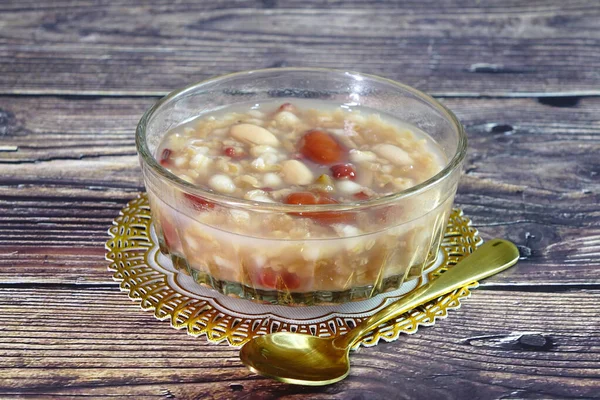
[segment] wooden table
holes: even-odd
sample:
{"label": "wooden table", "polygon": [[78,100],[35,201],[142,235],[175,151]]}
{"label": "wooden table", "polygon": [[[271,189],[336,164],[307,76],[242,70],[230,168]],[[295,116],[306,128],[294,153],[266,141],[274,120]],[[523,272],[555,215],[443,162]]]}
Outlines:
{"label": "wooden table", "polygon": [[[0,2],[0,385],[0,397],[111,398],[236,398],[463,399],[600,398],[600,3],[593,0],[392,1],[329,0],[127,1],[12,0]],[[397,79],[433,94],[457,114],[468,131],[470,151],[456,201],[472,219],[484,238],[505,237],[519,245],[523,257],[516,268],[484,282],[462,308],[434,326],[352,355],[352,373],[346,381],[324,388],[290,386],[253,375],[239,363],[236,349],[188,336],[140,309],[113,283],[104,258],[108,227],[121,208],[143,188],[134,145],[134,128],[143,111],[165,93],[185,84],[230,71],[279,66],[313,66],[352,69]]]}

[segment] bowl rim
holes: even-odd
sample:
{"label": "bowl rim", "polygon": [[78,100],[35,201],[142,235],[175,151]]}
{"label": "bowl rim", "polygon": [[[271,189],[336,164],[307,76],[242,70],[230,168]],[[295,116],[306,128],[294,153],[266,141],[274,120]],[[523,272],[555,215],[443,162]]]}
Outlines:
{"label": "bowl rim", "polygon": [[[447,178],[458,168],[466,157],[467,147],[467,137],[464,128],[454,113],[430,95],[412,87],[391,79],[369,74],[348,70],[325,68],[291,67],[248,70],[216,76],[191,84],[171,92],[159,100],[143,114],[136,128],[136,148],[142,162],[148,166],[151,172],[160,178],[165,179],[182,191],[202,198],[214,203],[250,209],[254,211],[304,212],[347,211],[375,207],[396,202],[405,198],[414,196],[426,191]],[[333,73],[347,75],[353,77],[363,77],[397,87],[412,94],[435,108],[453,124],[458,134],[457,148],[454,155],[439,173],[420,183],[404,190],[370,200],[332,204],[302,205],[260,202],[230,196],[211,191],[201,186],[185,181],[162,166],[151,153],[148,147],[146,139],[146,127],[162,106],[201,87],[239,77],[262,73],[303,73]]]}

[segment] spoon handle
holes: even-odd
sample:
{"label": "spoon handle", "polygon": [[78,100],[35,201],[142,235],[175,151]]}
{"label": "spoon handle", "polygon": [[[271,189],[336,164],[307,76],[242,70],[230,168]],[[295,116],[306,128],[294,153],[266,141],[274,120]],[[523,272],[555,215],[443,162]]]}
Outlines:
{"label": "spoon handle", "polygon": [[334,340],[336,346],[344,347],[353,345],[363,336],[380,325],[398,317],[416,307],[475,281],[486,278],[500,272],[516,263],[519,257],[519,252],[515,245],[508,241],[500,239],[493,239],[480,246],[477,250],[440,276],[406,296],[387,306],[359,324],[351,331],[345,335],[339,337]]}

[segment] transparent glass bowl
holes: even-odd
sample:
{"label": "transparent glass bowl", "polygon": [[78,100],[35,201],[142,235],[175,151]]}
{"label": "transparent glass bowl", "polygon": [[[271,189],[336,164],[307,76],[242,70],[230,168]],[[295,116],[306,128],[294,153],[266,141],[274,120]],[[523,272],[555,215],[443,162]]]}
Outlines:
{"label": "transparent glass bowl", "polygon": [[[170,255],[177,268],[193,277],[198,284],[206,285],[224,294],[272,304],[295,305],[329,304],[369,298],[382,292],[396,289],[405,281],[420,276],[424,268],[435,259],[452,205],[466,150],[466,136],[460,123],[452,113],[431,97],[403,84],[379,77],[353,72],[323,69],[283,68],[241,72],[204,81],[173,92],[158,102],[144,114],[137,127],[136,142],[152,212],[153,222],[162,252]],[[300,99],[329,100],[336,103],[367,107],[413,125],[430,135],[441,147],[448,161],[441,172],[424,182],[407,190],[373,200],[357,203],[307,206],[255,202],[218,194],[186,182],[162,167],[155,158],[156,150],[163,136],[171,129],[196,116],[238,103],[275,101],[285,102]],[[198,218],[199,212],[236,213],[267,221],[276,214],[297,216],[302,213],[334,213],[351,217],[373,218],[376,228],[359,236],[339,237],[334,234],[299,240],[278,237],[273,234],[279,227],[265,226],[261,234],[240,222],[234,230],[202,223]],[[213,205],[208,209],[198,204],[198,198]]]}

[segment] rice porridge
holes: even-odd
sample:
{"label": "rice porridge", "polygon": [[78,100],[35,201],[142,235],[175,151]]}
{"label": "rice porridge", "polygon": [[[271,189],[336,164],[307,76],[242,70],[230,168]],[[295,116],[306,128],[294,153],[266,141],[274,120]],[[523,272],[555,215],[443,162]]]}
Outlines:
{"label": "rice porridge", "polygon": [[[199,116],[170,130],[163,138],[155,155],[157,161],[174,175],[210,193],[227,196],[233,204],[241,200],[270,205],[276,210],[278,205],[316,206],[312,211],[261,212],[216,203],[200,195],[182,194],[176,199],[177,210],[162,200],[157,188],[147,187],[153,216],[163,251],[178,256],[197,279],[233,283],[255,290],[297,293],[340,292],[391,279],[406,279],[412,267],[421,266],[433,256],[428,251],[439,243],[453,199],[434,199],[436,206],[428,214],[418,213],[424,199],[361,209],[361,204],[394,195],[432,178],[448,163],[437,143],[429,136],[415,127],[368,109],[350,108],[324,101],[292,99],[287,102],[237,105]],[[395,224],[399,216],[410,223]],[[317,207],[323,205],[337,205],[341,207]]]}

